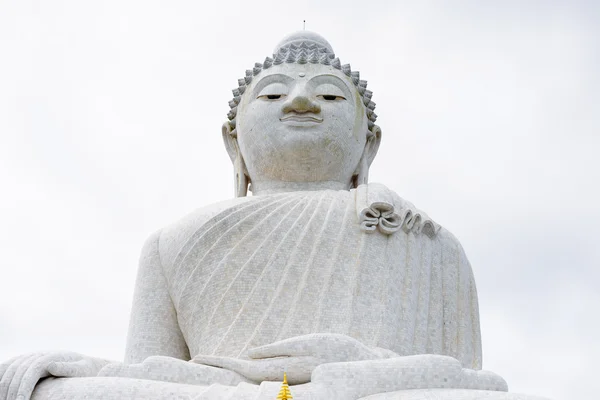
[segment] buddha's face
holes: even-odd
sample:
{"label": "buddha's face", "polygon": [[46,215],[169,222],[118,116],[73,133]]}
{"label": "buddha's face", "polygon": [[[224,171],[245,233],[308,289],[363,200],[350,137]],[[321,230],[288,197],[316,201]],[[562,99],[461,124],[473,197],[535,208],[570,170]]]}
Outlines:
{"label": "buddha's face", "polygon": [[254,186],[266,182],[337,182],[348,188],[365,148],[368,130],[365,109],[361,97],[348,77],[333,67],[320,64],[309,64],[283,63],[262,71],[247,88],[238,107],[236,122],[237,140],[250,177]]}

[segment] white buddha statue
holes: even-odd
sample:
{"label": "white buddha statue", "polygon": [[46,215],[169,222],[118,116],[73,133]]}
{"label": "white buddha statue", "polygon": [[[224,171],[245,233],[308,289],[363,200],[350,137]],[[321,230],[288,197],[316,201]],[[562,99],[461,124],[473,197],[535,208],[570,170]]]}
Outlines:
{"label": "white buddha statue", "polygon": [[325,38],[304,30],[286,37],[276,48],[274,57],[254,66],[239,83],[230,106],[229,120],[223,126],[223,138],[234,165],[236,198],[199,209],[149,237],[141,255],[124,364],[66,352],[36,353],[18,357],[0,365],[0,399],[64,400],[69,399],[173,399],[275,399],[285,371],[295,399],[464,399],[530,399],[534,397],[508,394],[504,379],[483,370],[477,296],[472,270],[461,246],[453,235],[384,185],[368,183],[369,166],[377,153],[381,137],[370,92],[349,65],[342,65]]}

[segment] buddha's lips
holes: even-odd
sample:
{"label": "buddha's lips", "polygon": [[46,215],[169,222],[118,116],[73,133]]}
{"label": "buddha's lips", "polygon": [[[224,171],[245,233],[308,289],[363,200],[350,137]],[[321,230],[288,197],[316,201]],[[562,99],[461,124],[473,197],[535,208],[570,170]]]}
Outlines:
{"label": "buddha's lips", "polygon": [[314,117],[316,116],[306,115],[297,114],[293,114],[291,115],[287,115],[281,118],[280,119],[281,122],[291,121],[300,122],[311,122],[320,123],[324,120],[322,118]]}

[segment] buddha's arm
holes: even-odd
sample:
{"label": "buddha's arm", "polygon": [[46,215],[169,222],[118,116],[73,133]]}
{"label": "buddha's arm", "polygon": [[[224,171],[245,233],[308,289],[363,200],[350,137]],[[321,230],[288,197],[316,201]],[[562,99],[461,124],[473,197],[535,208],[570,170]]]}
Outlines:
{"label": "buddha's arm", "polygon": [[443,325],[441,341],[443,350],[440,354],[448,355],[459,360],[463,367],[478,370],[482,369],[482,350],[478,301],[476,286],[473,271],[463,248],[457,238],[445,229],[441,229],[439,233],[441,245],[442,287],[442,305]]}
{"label": "buddha's arm", "polygon": [[167,356],[184,360],[190,360],[189,350],[178,324],[176,311],[171,298],[161,262],[159,250],[160,231],[150,236],[143,247],[137,278],[130,320],[125,359],[125,363],[138,363],[150,356]]}
{"label": "buddha's arm", "polygon": [[[177,323],[176,315],[163,274],[158,251],[159,231],[147,240],[142,253],[135,292],[126,353],[126,363],[137,363],[153,355],[169,356],[175,358],[189,360],[189,352]],[[22,355],[0,364],[0,399],[12,400],[22,395],[25,400],[29,399],[38,381],[46,376],[63,377],[94,377],[106,366],[106,370],[122,368],[119,363],[71,352],[59,351],[57,352],[42,352]]]}

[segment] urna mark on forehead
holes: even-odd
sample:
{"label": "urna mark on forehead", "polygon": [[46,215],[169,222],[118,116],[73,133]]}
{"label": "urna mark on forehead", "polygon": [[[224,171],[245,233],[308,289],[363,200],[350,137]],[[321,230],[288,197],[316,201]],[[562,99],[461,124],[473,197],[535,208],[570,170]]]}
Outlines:
{"label": "urna mark on forehead", "polygon": [[230,129],[235,133],[237,109],[249,85],[256,79],[260,79],[260,74],[274,66],[285,64],[319,64],[332,67],[347,76],[354,86],[361,97],[366,111],[369,132],[374,130],[377,116],[374,111],[375,103],[371,100],[372,92],[366,89],[368,83],[360,78],[359,71],[352,71],[350,64],[342,65],[339,59],[335,55],[331,46],[322,36],[310,31],[300,31],[286,36],[277,46],[272,58],[267,56],[263,63],[256,63],[252,69],[247,70],[244,78],[238,79],[238,87],[232,90],[234,97],[229,102],[230,110],[228,114]]}

